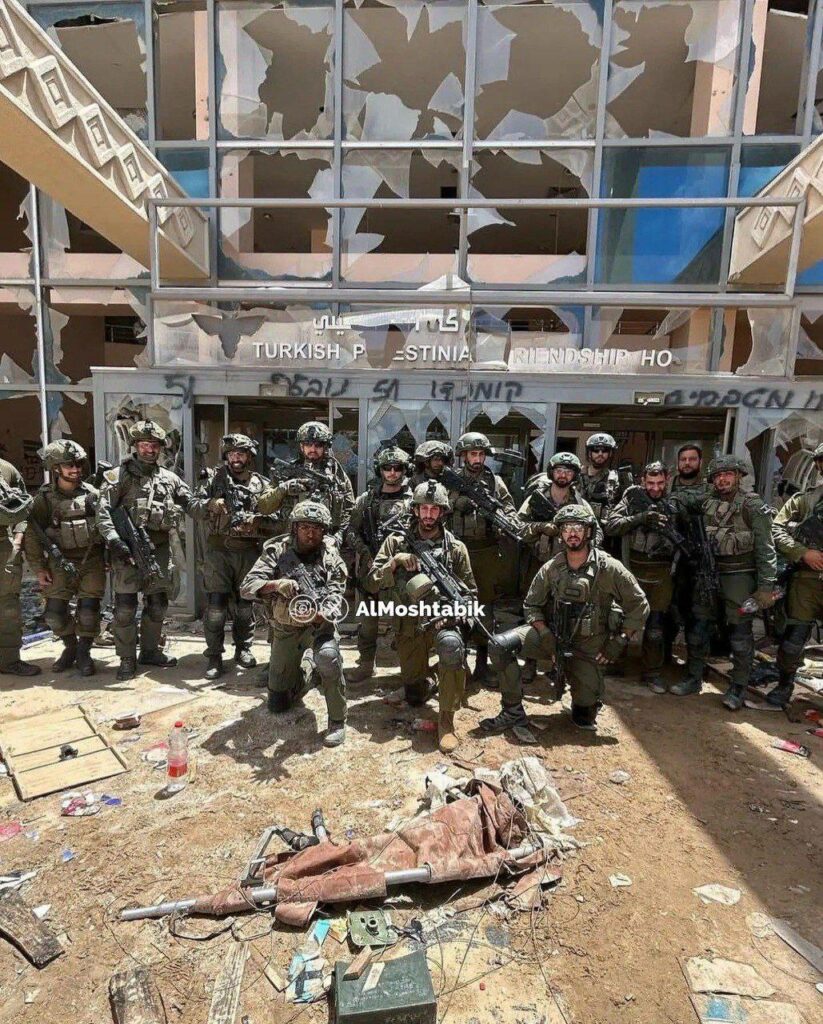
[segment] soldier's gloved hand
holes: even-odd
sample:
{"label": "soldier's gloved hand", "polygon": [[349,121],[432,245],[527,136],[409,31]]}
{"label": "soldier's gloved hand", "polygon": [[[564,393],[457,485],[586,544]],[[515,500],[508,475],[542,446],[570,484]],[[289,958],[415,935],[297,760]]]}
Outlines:
{"label": "soldier's gloved hand", "polygon": [[288,600],[297,595],[299,589],[298,585],[294,580],[288,579],[274,580],[270,585],[270,593]]}
{"label": "soldier's gloved hand", "polygon": [[547,537],[553,538],[559,535],[559,529],[555,526],[553,522],[545,523],[541,526],[540,531],[541,534]]}
{"label": "soldier's gloved hand", "polygon": [[117,538],[109,542],[110,553],[116,558],[122,561],[131,561],[131,552],[127,544],[121,538]]}
{"label": "soldier's gloved hand", "polygon": [[611,637],[607,640],[598,656],[597,654],[596,661],[600,664],[605,664],[612,663],[618,660],[626,648],[628,640],[622,633],[621,636]]}
{"label": "soldier's gloved hand", "polygon": [[771,608],[779,598],[772,588],[766,588],[764,589],[758,589],[752,596],[757,605],[760,610],[765,610]]}
{"label": "soldier's gloved hand", "polygon": [[454,501],[454,511],[465,512],[473,508],[473,503],[469,497],[465,495],[458,495]]}
{"label": "soldier's gloved hand", "polygon": [[209,512],[217,514],[227,514],[228,510],[225,500],[221,497],[213,498],[209,501],[208,508]]}
{"label": "soldier's gloved hand", "polygon": [[407,552],[401,552],[394,556],[392,560],[395,568],[401,568],[407,571],[413,572],[417,570],[419,566],[417,558],[414,554]]}
{"label": "soldier's gloved hand", "polygon": [[652,528],[661,528],[668,525],[668,517],[659,511],[653,510],[648,510],[642,514],[642,523]]}
{"label": "soldier's gloved hand", "polygon": [[305,481],[298,479],[293,479],[286,482],[285,487],[285,493],[291,496],[297,496],[309,490],[309,488]]}

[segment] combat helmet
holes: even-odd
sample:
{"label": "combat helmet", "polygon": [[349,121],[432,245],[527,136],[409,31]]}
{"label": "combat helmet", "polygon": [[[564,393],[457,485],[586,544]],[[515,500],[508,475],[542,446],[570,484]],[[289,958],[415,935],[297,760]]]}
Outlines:
{"label": "combat helmet", "polygon": [[319,502],[308,500],[299,502],[295,505],[289,517],[289,524],[293,526],[299,523],[309,523],[322,526],[327,531],[331,529],[332,523],[331,514],[328,508]]}
{"label": "combat helmet", "polygon": [[419,506],[425,504],[432,505],[436,505],[446,510],[450,509],[450,506],[447,489],[442,485],[434,480],[421,483],[415,488],[412,498],[412,506]]}
{"label": "combat helmet", "polygon": [[61,464],[76,462],[86,462],[88,458],[87,454],[81,445],[70,439],[62,439],[50,443],[40,450],[38,454],[46,468],[50,470]]}
{"label": "combat helmet", "polygon": [[575,454],[568,452],[559,452],[552,455],[549,461],[549,472],[555,468],[560,468],[571,469],[577,474],[581,473],[582,467],[578,458]]}
{"label": "combat helmet", "polygon": [[407,452],[397,446],[392,445],[378,450],[375,455],[373,463],[376,476],[379,475],[380,470],[390,465],[401,465],[403,469],[407,471],[410,459]]}
{"label": "combat helmet", "polygon": [[139,441],[157,441],[164,443],[167,437],[165,430],[152,420],[142,420],[133,424],[129,430],[129,436],[132,443],[133,444]]}
{"label": "combat helmet", "polygon": [[605,447],[612,451],[616,450],[618,446],[616,440],[610,434],[603,432],[597,432],[589,437],[586,442],[586,449],[597,447]]}
{"label": "combat helmet", "polygon": [[302,444],[312,442],[317,442],[326,446],[331,445],[332,439],[332,433],[328,426],[318,421],[310,421],[303,424],[298,428],[296,436],[298,443]]}
{"label": "combat helmet", "polygon": [[642,471],[642,475],[659,475],[661,474],[668,475],[669,471],[665,464],[660,460],[653,460],[645,465]]}
{"label": "combat helmet", "polygon": [[470,450],[482,450],[488,454],[492,454],[493,450],[492,446],[488,438],[485,434],[474,431],[469,431],[460,436],[455,446],[455,452],[458,456]]}
{"label": "combat helmet", "polygon": [[450,444],[440,440],[433,439],[422,442],[416,449],[414,453],[414,458],[416,462],[424,463],[430,459],[436,457],[443,458],[446,463],[451,463],[453,460],[454,452]]}
{"label": "combat helmet", "polygon": [[581,505],[575,504],[567,504],[557,511],[553,520],[554,525],[559,529],[566,525],[577,523],[593,528],[595,527],[596,521],[592,512]]}
{"label": "combat helmet", "polygon": [[723,472],[737,472],[743,475],[747,475],[748,471],[747,467],[743,460],[732,454],[717,455],[709,464],[707,472],[707,479],[711,482],[716,474]]}
{"label": "combat helmet", "polygon": [[257,442],[246,435],[241,433],[231,433],[222,437],[221,442],[221,457],[225,459],[228,453],[233,450],[239,450],[251,452],[252,457],[256,457],[258,453],[258,446]]}

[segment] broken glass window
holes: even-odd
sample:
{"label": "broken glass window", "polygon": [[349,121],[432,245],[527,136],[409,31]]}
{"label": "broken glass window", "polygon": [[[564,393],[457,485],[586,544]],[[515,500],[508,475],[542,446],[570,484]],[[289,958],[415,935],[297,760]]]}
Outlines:
{"label": "broken glass window", "polygon": [[724,322],[723,350],[718,369],[748,376],[785,376],[787,356],[792,323],[792,310],[783,308],[741,308],[726,314]]}
{"label": "broken glass window", "polygon": [[[588,210],[524,209],[502,207],[496,210],[480,209],[468,211],[469,252],[468,273],[473,281],[489,283],[536,284],[582,282],[585,278]],[[474,154],[469,197],[510,198],[587,198],[591,193],[593,152],[589,150],[537,150],[518,149],[507,151],[484,151]]]}
{"label": "broken glass window", "polygon": [[770,134],[785,135],[802,134],[803,127],[798,115],[801,105],[799,96],[809,29],[808,6],[800,3],[792,3],[789,11],[785,4],[760,2],[753,5],[752,43],[743,122],[743,134]]}
{"label": "broken glass window", "polygon": [[769,182],[798,154],[800,147],[796,144],[752,144],[741,147],[741,164],[738,185],[738,196],[752,196],[765,189]]}
{"label": "broken glass window", "polygon": [[465,308],[436,306],[409,308],[359,305],[345,308],[334,318],[331,330],[324,329],[321,333],[328,338],[339,334],[340,343],[355,356],[352,365],[357,368],[402,369],[468,368],[471,356],[468,334],[468,312]]}
{"label": "broken glass window", "polygon": [[640,138],[656,136],[725,136],[732,133],[740,9],[739,0],[617,0],[614,6],[607,100],[606,136]]}
{"label": "broken glass window", "polygon": [[91,392],[75,391],[56,391],[48,390],[47,395],[47,412],[49,435],[49,440],[58,440],[64,438],[71,438],[81,445],[89,455],[92,467],[96,464],[94,445],[94,420],[93,397]]}
{"label": "broken glass window", "polygon": [[365,0],[355,6],[348,4],[344,16],[343,97],[345,137],[352,139],[402,141],[417,139],[455,139],[461,137],[464,105],[467,0],[445,0],[435,3]]}
{"label": "broken glass window", "polygon": [[619,374],[655,373],[664,374],[699,373],[708,369],[712,344],[714,318],[709,308],[692,309],[684,308],[666,309],[597,307],[592,310],[591,324],[586,340],[586,348],[577,353],[568,369],[596,373]]}
{"label": "broken glass window", "polygon": [[0,391],[0,457],[10,462],[19,469],[29,489],[37,488],[44,480],[43,467],[37,453],[42,447],[41,407],[38,394],[33,392]]}
{"label": "broken glass window", "polygon": [[27,386],[37,384],[39,379],[37,356],[37,327],[35,305],[35,293],[29,289],[7,285],[0,288],[0,359],[0,384]]}
{"label": "broken glass window", "polygon": [[331,0],[315,0],[310,4],[278,2],[274,4],[222,2],[218,4],[218,48],[217,59],[218,123],[220,138],[325,139],[333,135],[333,40],[334,6]]}
{"label": "broken glass window", "polygon": [[582,139],[594,137],[602,36],[602,4],[592,0],[571,0],[567,2],[527,4],[487,4],[478,8],[477,76],[475,106],[475,131],[478,138],[510,141],[525,139],[540,140],[554,138]]}
{"label": "broken glass window", "polygon": [[125,279],[147,276],[147,270],[130,256],[124,253],[96,231],[43,192],[38,192],[38,205],[40,216],[40,238],[45,275],[52,279],[91,279],[100,278]]}
{"label": "broken glass window", "polygon": [[155,0],[154,9],[155,39],[154,62],[155,66],[156,118],[157,137],[163,139],[205,139],[209,138],[208,105],[209,86],[208,19],[204,0],[187,0],[168,2]]}
{"label": "broken glass window", "polygon": [[[583,307],[517,307],[509,308],[485,306],[474,308],[471,318],[471,331],[473,342],[473,368],[508,370],[514,373],[549,372],[566,365],[567,350],[575,354],[581,346],[583,334]],[[511,391],[501,395],[488,395],[490,400],[502,397],[511,400],[515,394]]]}
{"label": "broken glass window", "polygon": [[810,376],[819,377],[823,376],[823,305],[814,305],[812,301],[802,309],[796,361],[794,367],[794,375],[799,376]]}
{"label": "broken glass window", "polygon": [[19,176],[4,164],[0,163],[0,280],[31,278],[33,271],[31,264],[32,243],[30,221],[31,196],[29,183]]}
{"label": "broken glass window", "polygon": [[816,484],[819,478],[811,456],[818,444],[823,443],[823,420],[819,411],[753,408],[749,412],[747,445],[755,470],[757,487],[768,503],[779,506],[792,494]]}
{"label": "broken glass window", "polygon": [[143,139],[147,138],[147,89],[145,8],[143,3],[31,4],[28,12],[49,34],[92,85],[122,117],[130,129]]}
{"label": "broken glass window", "polygon": [[[225,279],[264,278],[290,278],[315,279],[330,276],[332,263],[331,240],[331,211],[323,208],[301,209],[279,207],[250,209],[241,207],[220,210],[220,276]],[[224,198],[269,197],[276,198],[332,198],[331,151],[302,150],[234,151],[223,154],[220,163],[220,195]]]}

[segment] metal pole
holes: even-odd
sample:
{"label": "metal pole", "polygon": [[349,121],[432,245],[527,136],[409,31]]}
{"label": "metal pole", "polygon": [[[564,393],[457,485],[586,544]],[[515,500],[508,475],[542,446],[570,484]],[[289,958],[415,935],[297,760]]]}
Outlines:
{"label": "metal pole", "polygon": [[[43,447],[49,443],[49,433],[46,384],[45,353],[45,335],[43,315],[43,290],[41,286],[41,266],[42,250],[40,242],[40,227],[37,189],[31,184],[29,191],[30,196],[32,239],[32,259],[34,282],[34,307],[36,332],[38,380],[41,420],[41,432]],[[44,478],[49,479],[48,470]]]}

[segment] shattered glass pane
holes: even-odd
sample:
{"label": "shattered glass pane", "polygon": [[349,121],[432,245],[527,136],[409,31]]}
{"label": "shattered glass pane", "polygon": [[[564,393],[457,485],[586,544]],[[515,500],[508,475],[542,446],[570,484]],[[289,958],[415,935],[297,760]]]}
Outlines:
{"label": "shattered glass pane", "polygon": [[606,137],[724,136],[732,133],[740,7],[739,0],[620,0],[614,5],[605,130]]}
{"label": "shattered glass pane", "polygon": [[333,37],[334,7],[332,1],[308,4],[279,2],[274,4],[225,2],[218,4],[218,49],[216,66],[218,98],[218,129],[221,138],[326,139],[333,135]]}
{"label": "shattered glass pane", "polygon": [[180,187],[185,191],[188,196],[195,198],[204,198],[210,196],[209,175],[209,150],[197,148],[176,150],[160,149],[156,154],[158,159],[169,171]]}
{"label": "shattered glass pane", "polygon": [[382,400],[374,399],[369,401],[368,422],[369,451],[373,453],[382,443],[393,441],[406,450],[412,452],[416,446],[433,434],[439,424],[450,423],[450,402],[433,400],[425,402],[400,401],[388,399]]}
{"label": "shattered glass pane", "polygon": [[0,358],[0,384],[28,386],[38,383],[39,378],[37,360],[37,329],[34,292],[28,289],[11,286],[0,287]]}
{"label": "shattered glass pane", "polygon": [[602,4],[594,0],[570,0],[548,4],[488,4],[478,8],[477,76],[475,106],[475,130],[477,138],[503,140],[566,138],[590,138],[594,136],[602,35]]}
{"label": "shattered glass pane", "polygon": [[40,397],[35,393],[0,391],[0,457],[10,462],[19,469],[29,489],[34,489],[44,482],[43,467],[37,453],[42,446]]}
{"label": "shattered glass pane", "polygon": [[743,134],[802,134],[802,122],[798,118],[801,77],[809,27],[808,11],[779,9],[781,5],[760,3],[754,5],[752,29],[753,51],[750,60],[750,70],[745,100]]}
{"label": "shattered glass pane", "polygon": [[749,439],[746,443],[757,473],[757,487],[768,503],[780,507],[791,494],[815,485],[819,479],[811,456],[818,444],[823,443],[823,420],[819,412],[778,409],[755,408],[749,411]]}
{"label": "shattered glass pane", "polygon": [[[473,281],[485,283],[540,284],[581,282],[585,280],[588,210],[515,209],[516,208],[470,210],[467,216],[469,237],[468,274]],[[585,198],[590,195],[594,153],[589,150],[535,150],[518,149],[509,151],[484,151],[474,155],[469,197],[510,198]]]}
{"label": "shattered glass pane", "polygon": [[[418,209],[413,210],[349,208],[341,213],[341,273],[345,280],[378,284],[399,283],[429,283],[456,272],[460,217],[456,211]],[[343,198],[452,198],[458,194],[460,154],[441,150],[416,151],[408,150],[358,150],[345,154],[342,173]]]}
{"label": "shattered glass pane", "polygon": [[785,376],[788,344],[791,331],[792,313],[790,309],[743,308],[727,312],[724,324],[723,351],[718,369],[744,375]]}
{"label": "shattered glass pane", "polygon": [[34,272],[31,263],[32,242],[29,216],[31,201],[29,183],[4,164],[0,163],[0,279],[19,279],[30,278]]}
{"label": "shattered glass pane", "polygon": [[178,2],[159,2],[155,0],[155,53],[156,121],[157,137],[164,139],[208,139],[208,113],[209,66],[208,49],[208,24],[205,1],[201,0]]}
{"label": "shattered glass pane", "polygon": [[[323,278],[331,274],[331,213],[328,209],[242,208],[220,210],[220,277],[226,279]],[[225,153],[221,158],[219,188],[223,198],[271,197],[276,198],[333,198],[331,152],[313,150],[241,151]]]}
{"label": "shattered glass pane", "polygon": [[571,359],[568,369],[589,373],[666,374],[696,373],[708,370],[713,332],[712,309],[676,308],[672,310],[640,308],[597,307],[593,311],[589,333],[586,338],[586,346]]}
{"label": "shattered glass pane", "polygon": [[[484,433],[495,449],[518,453],[522,458],[522,465],[515,459],[489,457],[486,463],[493,472],[501,476],[512,494],[517,508],[522,503],[524,486],[527,479],[539,470],[542,457],[543,437],[546,426],[546,410],[544,405],[514,401],[510,402],[468,402],[466,414],[466,429]],[[511,564],[515,565],[518,552],[511,549]],[[507,541],[504,537],[503,542],[505,548]]]}
{"label": "shattered glass pane", "polygon": [[800,147],[795,144],[754,144],[741,147],[741,164],[738,185],[738,196],[752,196],[763,190],[774,177],[798,154]]}
{"label": "shattered glass pane", "polygon": [[[356,356],[353,367],[383,369],[433,369],[447,367],[468,369],[471,356],[468,329],[468,311],[462,307],[445,308],[441,306],[408,308],[359,306],[343,309],[335,320],[346,331],[339,336]],[[432,397],[439,393],[434,387]]]}
{"label": "shattered glass pane", "polygon": [[96,278],[127,279],[148,276],[146,269],[130,256],[124,253],[93,229],[44,193],[38,191],[38,204],[40,216],[40,238],[45,274],[52,279],[92,279]]}
{"label": "shattered glass pane", "polygon": [[94,420],[93,397],[91,392],[71,391],[47,391],[47,409],[49,440],[58,440],[64,438],[71,438],[81,445],[89,455],[92,467],[96,464],[94,445]]}
{"label": "shattered glass pane", "polygon": [[48,33],[95,88],[122,117],[130,129],[141,138],[147,138],[147,89],[145,8],[143,3],[120,3],[30,5],[29,13]]}
{"label": "shattered glass pane", "polygon": [[812,376],[819,377],[823,376],[823,305],[808,305],[803,310],[801,316],[797,355],[794,370],[795,376]]}
{"label": "shattered glass pane", "polygon": [[454,139],[462,137],[465,79],[465,49],[467,26],[467,3],[463,0],[433,3],[367,0],[355,7],[347,6],[344,16],[343,99],[345,137],[350,139],[404,141],[415,139]]}
{"label": "shattered glass pane", "polygon": [[[582,307],[514,307],[510,308],[485,306],[473,309],[471,321],[475,368],[506,370],[519,374],[533,372],[562,371],[573,356],[567,356],[567,352],[576,354],[582,344],[584,315]],[[516,396],[516,389],[498,395],[497,390],[486,395],[478,385],[481,398],[496,402],[502,399],[512,401]]]}

